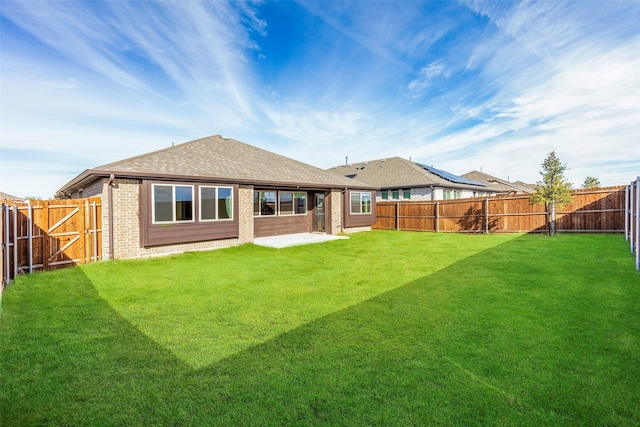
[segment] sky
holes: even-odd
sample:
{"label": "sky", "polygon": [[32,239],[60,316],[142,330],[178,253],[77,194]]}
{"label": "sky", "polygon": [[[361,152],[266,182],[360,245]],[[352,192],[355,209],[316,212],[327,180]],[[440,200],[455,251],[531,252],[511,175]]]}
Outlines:
{"label": "sky", "polygon": [[321,168],[397,156],[433,166],[460,175],[475,169],[511,181],[539,182],[542,163],[552,150],[567,167],[565,176],[578,189],[588,175],[598,178],[603,186],[627,184],[640,175],[640,1],[264,1],[260,2],[132,1],[0,1],[0,191],[20,197],[50,198],[58,189],[86,169],[217,133]]}

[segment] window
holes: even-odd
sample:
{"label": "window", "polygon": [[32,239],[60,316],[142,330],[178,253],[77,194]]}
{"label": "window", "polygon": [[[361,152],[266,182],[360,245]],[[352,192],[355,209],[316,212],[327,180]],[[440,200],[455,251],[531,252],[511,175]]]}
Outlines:
{"label": "window", "polygon": [[233,189],[230,187],[218,187],[217,190],[217,215],[218,219],[233,219]]}
{"label": "window", "polygon": [[461,197],[461,191],[459,190],[455,190],[454,193],[454,198],[456,199],[460,199]]}
{"label": "window", "polygon": [[293,215],[293,192],[279,192],[279,215]]}
{"label": "window", "polygon": [[307,193],[301,192],[288,192],[284,191],[276,192],[255,191],[254,194],[254,216],[295,215],[305,215],[307,212]]}
{"label": "window", "polygon": [[163,185],[153,185],[153,223],[164,222],[172,222],[193,221],[193,186]]}
{"label": "window", "polygon": [[408,200],[411,198],[411,194],[410,190],[403,190],[403,199]]}
{"label": "window", "polygon": [[200,187],[200,220],[216,220],[216,187]]}
{"label": "window", "polygon": [[381,194],[381,199],[384,200],[388,200],[388,191],[382,191]]}
{"label": "window", "polygon": [[399,198],[399,192],[398,190],[394,190],[393,192],[392,190],[392,199],[394,200],[398,200]]}
{"label": "window", "polygon": [[367,214],[371,213],[371,192],[351,192],[351,203],[350,208],[351,214]]}
{"label": "window", "polygon": [[451,190],[446,189],[445,191],[444,189],[444,200],[450,200],[451,198]]}
{"label": "window", "polygon": [[294,214],[306,214],[307,208],[307,201],[306,197],[307,197],[306,193],[294,193]]}
{"label": "window", "polygon": [[276,194],[275,190],[274,192],[254,192],[254,215],[259,216],[271,216],[276,215],[276,208],[277,210],[276,201]]}
{"label": "window", "polygon": [[202,186],[200,189],[200,220],[203,221],[233,219],[233,192],[231,187],[214,187]]}

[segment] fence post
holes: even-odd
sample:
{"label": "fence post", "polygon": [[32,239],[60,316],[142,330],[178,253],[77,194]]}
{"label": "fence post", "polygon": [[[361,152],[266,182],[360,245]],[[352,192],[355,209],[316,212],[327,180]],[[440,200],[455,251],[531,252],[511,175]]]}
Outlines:
{"label": "fence post", "polygon": [[630,240],[629,238],[630,248],[630,252],[633,253],[634,251],[634,247],[635,225],[633,211],[635,203],[634,204],[635,192],[635,183],[631,181],[630,185],[629,198],[629,213],[628,211],[629,219],[629,232]]}
{"label": "fence post", "polygon": [[640,270],[640,176],[636,178],[636,239],[636,270]]}
{"label": "fence post", "polygon": [[6,204],[2,203],[2,217],[0,220],[2,223],[2,268],[3,272],[2,277],[2,281],[0,285],[3,289],[0,289],[0,296],[4,287],[5,283],[9,283],[9,271],[10,267],[9,262],[9,230],[8,207]]}
{"label": "fence post", "polygon": [[4,215],[4,232],[5,236],[3,246],[4,246],[5,276],[4,278],[6,283],[11,283],[11,259],[10,246],[11,248],[10,239],[10,205],[3,205]]}
{"label": "fence post", "polygon": [[98,244],[97,221],[97,208],[95,200],[92,204],[93,236],[93,252],[94,256],[93,258],[96,263],[98,260]]}
{"label": "fence post", "polygon": [[630,185],[626,185],[628,186],[625,186],[625,206],[624,210],[625,224],[625,230],[624,232],[626,241],[629,241],[630,236],[629,233],[629,220],[630,210],[629,201]]}
{"label": "fence post", "polygon": [[489,200],[488,196],[485,200],[485,233],[488,234],[489,232]]}
{"label": "fence post", "polygon": [[400,230],[400,213],[399,215],[400,207],[400,201],[396,202],[396,230]]}
{"label": "fence post", "polygon": [[28,207],[27,227],[28,253],[28,263],[29,273],[33,273],[33,207],[29,200]]}
{"label": "fence post", "polygon": [[49,216],[49,202],[45,200],[42,204],[41,214],[42,216],[42,221],[40,227],[42,229],[43,239],[42,247],[43,257],[43,271],[48,270],[49,268],[50,243],[49,230],[50,225]]}
{"label": "fence post", "polygon": [[13,263],[14,261],[13,270],[13,276],[14,280],[18,274],[18,230],[17,224],[18,222],[18,209],[16,205],[14,205],[13,210],[13,237],[14,241],[13,244]]}
{"label": "fence post", "polygon": [[439,231],[439,203],[440,202],[436,201],[435,208],[435,232],[438,233]]}

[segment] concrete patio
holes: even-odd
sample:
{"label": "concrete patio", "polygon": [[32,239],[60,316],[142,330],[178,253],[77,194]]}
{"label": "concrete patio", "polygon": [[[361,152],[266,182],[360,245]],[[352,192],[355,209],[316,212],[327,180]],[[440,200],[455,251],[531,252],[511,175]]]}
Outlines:
{"label": "concrete patio", "polygon": [[325,242],[342,239],[348,239],[348,236],[340,236],[316,233],[299,233],[293,234],[267,237],[257,238],[254,239],[254,243],[257,245],[275,248],[283,248],[293,246]]}

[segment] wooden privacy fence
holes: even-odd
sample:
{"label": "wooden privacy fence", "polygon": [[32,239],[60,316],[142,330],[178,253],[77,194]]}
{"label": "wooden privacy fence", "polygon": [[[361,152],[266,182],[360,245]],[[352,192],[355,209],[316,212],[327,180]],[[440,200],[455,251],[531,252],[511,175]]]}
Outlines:
{"label": "wooden privacy fence", "polygon": [[[377,219],[374,228],[418,231],[487,233],[494,232],[504,233],[519,232],[547,232],[547,209],[543,203],[530,204],[528,195],[516,195],[452,200],[424,201],[376,202]],[[625,216],[625,186],[603,188],[586,190],[573,190],[573,203],[557,209],[556,216],[556,232],[607,232],[620,233],[624,232]]]}
{"label": "wooden privacy fence", "polygon": [[101,207],[100,198],[83,199],[36,201],[19,202],[15,201],[3,201],[1,205],[2,269],[2,284],[8,283],[20,273],[28,273],[38,270],[46,270],[101,260],[102,237],[101,228]]}
{"label": "wooden privacy fence", "polygon": [[630,251],[635,254],[635,261],[636,269],[640,271],[640,175],[636,180],[631,182],[625,189],[625,227],[624,231],[626,240],[630,243]]}

